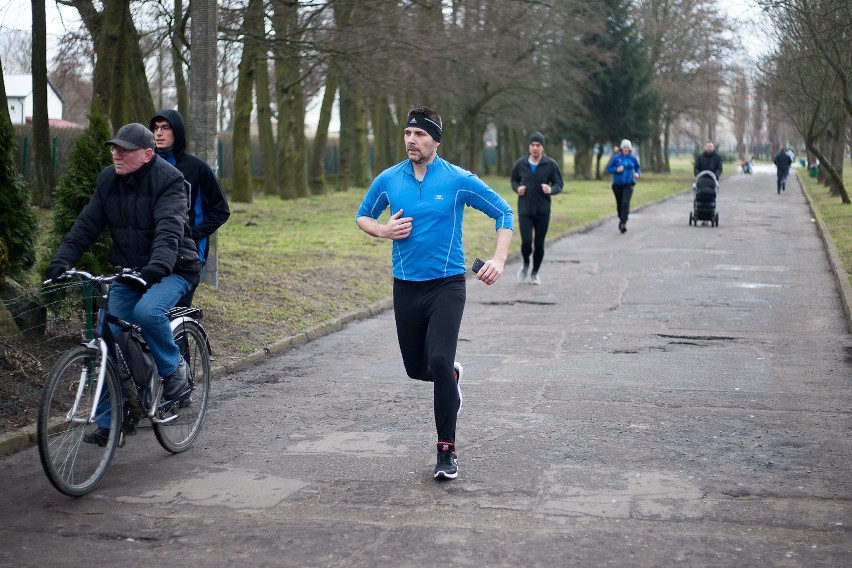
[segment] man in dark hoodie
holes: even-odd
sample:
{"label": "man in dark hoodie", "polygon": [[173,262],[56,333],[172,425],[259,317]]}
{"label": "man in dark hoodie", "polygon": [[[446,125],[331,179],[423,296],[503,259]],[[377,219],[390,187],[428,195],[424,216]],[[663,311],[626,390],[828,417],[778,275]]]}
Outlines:
{"label": "man in dark hoodie", "polygon": [[[150,120],[150,128],[154,134],[157,154],[178,169],[190,186],[190,197],[188,217],[193,239],[197,245],[199,257],[203,266],[206,262],[209,250],[209,237],[229,219],[230,212],[227,200],[216,178],[208,164],[202,160],[186,152],[186,134],[183,118],[179,112],[171,109],[163,109]],[[191,305],[197,282],[186,296],[181,298],[177,305],[187,307]]]}

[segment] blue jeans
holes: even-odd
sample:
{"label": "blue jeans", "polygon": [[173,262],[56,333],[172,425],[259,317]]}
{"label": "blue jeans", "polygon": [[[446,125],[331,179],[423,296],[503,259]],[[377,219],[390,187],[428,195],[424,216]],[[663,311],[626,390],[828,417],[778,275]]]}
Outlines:
{"label": "blue jeans", "polygon": [[[182,277],[172,274],[142,293],[120,282],[114,283],[110,289],[109,304],[109,313],[121,319],[139,325],[152,354],[159,376],[167,377],[176,371],[179,365],[181,356],[180,351],[174,340],[169,320],[165,313],[176,305],[177,301],[192,288],[191,283]],[[107,410],[97,420],[99,427],[109,427],[110,414]],[[109,394],[102,396],[99,405],[99,415],[102,408],[109,408]],[[117,334],[119,330],[113,326],[112,333]]]}
{"label": "blue jeans", "polygon": [[777,172],[777,191],[780,195],[782,188],[785,188],[787,179],[789,174],[789,169],[779,169]]}

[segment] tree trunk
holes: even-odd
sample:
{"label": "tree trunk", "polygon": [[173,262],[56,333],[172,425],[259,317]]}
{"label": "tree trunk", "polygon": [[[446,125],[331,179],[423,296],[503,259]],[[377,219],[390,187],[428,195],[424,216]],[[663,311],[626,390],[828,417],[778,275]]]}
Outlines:
{"label": "tree trunk", "polygon": [[294,199],[307,193],[307,182],[305,170],[304,112],[305,107],[303,90],[301,84],[301,57],[299,51],[300,35],[298,17],[298,2],[280,2],[275,4],[273,19],[273,26],[276,38],[275,54],[276,97],[279,111],[278,122],[278,143],[277,168],[281,178],[279,193],[282,199]]}
{"label": "tree trunk", "polygon": [[[216,132],[217,126],[217,11],[216,0],[194,0],[191,4],[191,38],[190,98],[193,102],[190,109],[190,123],[193,127],[192,136],[188,141],[188,151],[211,165],[212,171],[217,172]],[[215,286],[218,280],[218,261],[216,233],[210,236],[210,249],[203,276],[204,281]]]}
{"label": "tree trunk", "polygon": [[232,126],[233,135],[232,142],[233,169],[232,178],[232,198],[234,202],[251,203],[253,196],[251,176],[251,116],[253,108],[252,97],[255,78],[256,45],[252,31],[256,28],[255,19],[262,16],[262,0],[250,0],[245,13],[243,27],[246,31],[242,54],[238,70],[238,81],[235,99]]}
{"label": "tree trunk", "polygon": [[353,173],[353,184],[357,187],[367,187],[370,182],[370,169],[369,152],[370,148],[368,132],[368,120],[364,92],[360,80],[354,82],[356,90],[354,99],[355,105],[353,111],[354,113],[353,122],[355,141],[354,150]]}
{"label": "tree trunk", "polygon": [[348,191],[351,175],[351,166],[355,139],[354,132],[354,98],[350,79],[342,74],[340,82],[340,129],[338,147],[338,174],[336,190],[343,192]]}
{"label": "tree trunk", "polygon": [[36,187],[41,207],[50,207],[52,202],[52,193],[55,182],[52,159],[50,133],[48,117],[47,91],[48,87],[46,55],[46,19],[45,2],[38,0],[32,0],[33,39],[32,44],[33,130],[33,139],[36,181]]}
{"label": "tree trunk", "polygon": [[132,19],[129,0],[104,0],[103,9],[99,14],[86,0],[78,0],[74,3],[92,37],[95,48],[96,62],[93,74],[93,92],[102,99],[114,130],[132,121],[146,124],[155,111],[153,101],[145,71],[145,65],[138,34]]}
{"label": "tree trunk", "polygon": [[[182,53],[185,46],[183,29],[184,21],[183,0],[174,0],[174,27],[172,31],[171,59],[175,82],[177,101],[177,109],[185,116],[189,116],[191,112],[189,106],[189,95],[184,72],[184,59]],[[185,135],[190,136],[188,128]]]}
{"label": "tree trunk", "polygon": [[313,147],[311,152],[309,170],[309,182],[311,193],[317,195],[325,193],[324,170],[328,131],[332,113],[333,105],[338,89],[340,72],[336,63],[331,63],[327,75],[323,99],[321,105],[318,123],[313,142]]}
{"label": "tree trunk", "polygon": [[267,196],[274,196],[278,178],[277,173],[275,142],[272,126],[272,117],[269,78],[269,68],[267,54],[267,44],[260,39],[265,37],[265,16],[261,13],[261,18],[255,21],[256,28],[253,33],[259,42],[255,55],[255,93],[257,105],[258,134],[263,171],[264,185],[264,191]]}
{"label": "tree trunk", "polygon": [[387,105],[387,98],[384,96],[377,96],[372,98],[371,112],[370,112],[373,137],[374,159],[376,172],[380,172],[387,168],[391,163],[390,153],[392,152],[387,135],[388,125],[390,118]]}
{"label": "tree trunk", "polygon": [[587,142],[582,144],[577,144],[574,162],[574,178],[587,180],[591,179],[591,169],[593,148],[591,143]]}

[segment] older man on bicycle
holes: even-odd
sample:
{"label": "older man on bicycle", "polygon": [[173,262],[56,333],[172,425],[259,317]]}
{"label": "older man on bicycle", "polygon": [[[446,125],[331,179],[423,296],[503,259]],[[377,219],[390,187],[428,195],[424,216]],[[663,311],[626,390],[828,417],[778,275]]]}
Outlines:
{"label": "older man on bicycle", "polygon": [[[185,363],[173,336],[166,313],[190,290],[200,273],[199,259],[187,220],[188,201],[182,173],[155,154],[154,134],[142,124],[132,123],[120,128],[114,139],[105,142],[112,152],[113,165],[104,169],[98,177],[93,195],[60,245],[45,273],[46,279],[55,279],[80,259],[107,227],[113,240],[108,259],[113,265],[139,269],[147,285],[145,289],[138,289],[121,282],[115,282],[111,288],[109,302],[110,314],[139,325],[151,350],[159,375],[164,377],[164,399],[175,399],[186,389],[188,384]],[[109,435],[107,419],[94,434],[87,436],[86,442],[103,443]]]}

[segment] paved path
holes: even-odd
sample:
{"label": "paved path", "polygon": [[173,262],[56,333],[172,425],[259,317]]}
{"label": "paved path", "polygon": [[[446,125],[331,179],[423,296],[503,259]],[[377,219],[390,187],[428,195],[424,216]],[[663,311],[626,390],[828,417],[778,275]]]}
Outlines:
{"label": "paved path", "polygon": [[216,379],[213,406],[199,443],[187,453],[169,457],[147,431],[129,440],[98,490],[76,501],[56,493],[42,474],[34,448],[0,460],[0,565],[42,567],[167,563],[183,566],[774,566],[847,566],[852,556],[852,441],[852,343],[826,255],[797,182],[779,197],[770,174],[724,178],[719,201],[720,227],[690,227],[691,195],[685,194],[632,215],[626,235],[619,234],[614,221],[549,247],[539,287],[516,282],[512,264],[501,282],[490,288],[471,280],[458,357],[465,365],[465,404],[459,419],[460,478],[443,484],[432,480],[434,433],[429,386],[404,378],[390,311],[357,323],[247,369]]}

